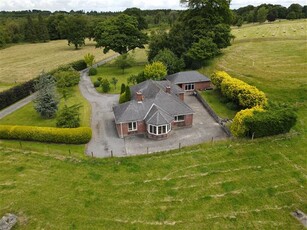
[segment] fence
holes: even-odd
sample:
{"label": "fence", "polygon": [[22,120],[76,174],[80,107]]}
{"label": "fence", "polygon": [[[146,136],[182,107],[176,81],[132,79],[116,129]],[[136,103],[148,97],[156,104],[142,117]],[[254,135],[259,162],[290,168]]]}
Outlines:
{"label": "fence", "polygon": [[230,137],[232,136],[232,135],[229,129],[225,124],[224,120],[218,116],[215,112],[210,106],[204,99],[197,90],[196,92],[195,90],[195,95],[198,100],[204,107],[217,123],[220,124],[221,127],[226,134]]}

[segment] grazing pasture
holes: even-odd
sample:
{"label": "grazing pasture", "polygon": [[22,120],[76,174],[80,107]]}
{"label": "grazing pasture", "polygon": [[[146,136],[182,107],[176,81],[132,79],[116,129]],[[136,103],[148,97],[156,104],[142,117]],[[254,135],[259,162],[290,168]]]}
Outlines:
{"label": "grazing pasture", "polygon": [[49,71],[61,65],[82,59],[86,53],[90,53],[94,54],[97,61],[104,59],[113,55],[115,52],[110,52],[104,55],[102,49],[95,48],[95,42],[86,40],[86,46],[81,47],[81,49],[75,50],[73,46],[68,46],[66,40],[59,40],[57,41],[51,41],[47,43],[23,44],[15,45],[5,49],[0,49],[0,88],[2,83],[13,84],[26,81],[35,77],[42,71]]}

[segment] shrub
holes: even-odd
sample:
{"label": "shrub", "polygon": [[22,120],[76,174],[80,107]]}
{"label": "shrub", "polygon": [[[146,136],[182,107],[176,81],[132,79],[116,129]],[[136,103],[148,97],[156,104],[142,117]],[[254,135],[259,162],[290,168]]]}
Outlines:
{"label": "shrub", "polygon": [[49,142],[55,143],[76,144],[84,144],[89,142],[91,138],[92,134],[90,127],[70,128],[60,128],[46,127],[24,126],[18,126],[0,125],[0,139],[10,139],[30,141]]}
{"label": "shrub", "polygon": [[212,82],[216,87],[217,89],[221,90],[221,93],[230,100],[234,102],[238,105],[243,108],[251,108],[255,106],[265,106],[267,103],[267,99],[264,93],[255,87],[248,84],[238,79],[230,77],[226,72],[220,71],[216,71],[211,77]]}
{"label": "shrub", "polygon": [[160,61],[156,61],[151,64],[147,64],[144,69],[144,77],[147,79],[160,80],[164,78],[167,74],[167,70],[165,65],[161,62]]}
{"label": "shrub", "polygon": [[125,92],[126,88],[125,84],[123,82],[121,85],[121,89],[120,94],[123,94]]}
{"label": "shrub", "polygon": [[296,113],[290,108],[274,109],[270,109],[263,112],[254,112],[253,116],[244,118],[244,124],[248,131],[246,134],[246,136],[250,137],[254,135],[254,137],[259,137],[270,136],[289,132],[291,128],[295,125],[297,118]]}
{"label": "shrub", "polygon": [[57,83],[57,87],[59,88],[70,87],[74,86],[78,84],[80,80],[80,75],[76,70],[72,69],[67,69],[69,70],[60,70],[54,73],[54,77],[55,77]]}
{"label": "shrub", "polygon": [[79,60],[71,63],[70,64],[75,70],[80,71],[87,68],[87,65],[85,61],[83,60]]}
{"label": "shrub", "polygon": [[101,82],[102,91],[105,93],[109,92],[110,90],[110,83],[107,79],[103,79]]}
{"label": "shrub", "polygon": [[97,79],[100,83],[102,79],[102,77],[99,77]]}
{"label": "shrub", "polygon": [[0,110],[7,107],[24,98],[28,96],[32,93],[36,91],[35,89],[35,85],[38,79],[39,78],[35,78],[33,79],[15,86],[9,89],[2,92],[0,92]]}
{"label": "shrub", "polygon": [[92,68],[89,69],[89,76],[93,76],[97,74],[97,69],[92,67]]}
{"label": "shrub", "polygon": [[127,102],[126,99],[126,97],[125,92],[121,94],[120,95],[119,100],[119,104],[121,104]]}
{"label": "shrub", "polygon": [[254,108],[242,110],[238,112],[234,118],[232,123],[230,127],[231,132],[234,136],[239,137],[245,137],[249,130],[244,121],[247,117],[252,117],[255,110],[256,111],[262,111],[264,110],[258,107],[254,107]]}
{"label": "shrub", "polygon": [[64,105],[63,109],[61,109],[56,119],[56,126],[62,128],[76,128],[80,126],[80,115],[79,110],[81,106],[78,104],[77,104],[70,106]]}
{"label": "shrub", "polygon": [[101,84],[101,82],[99,81],[95,81],[94,84],[95,89],[96,88],[100,86]]}

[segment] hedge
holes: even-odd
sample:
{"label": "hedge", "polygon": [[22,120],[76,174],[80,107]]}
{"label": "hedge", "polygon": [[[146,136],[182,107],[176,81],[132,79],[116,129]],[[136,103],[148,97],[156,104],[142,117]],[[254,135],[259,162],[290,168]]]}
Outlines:
{"label": "hedge", "polygon": [[34,79],[28,81],[15,86],[9,89],[2,92],[0,92],[0,110],[7,107],[24,98],[28,96],[35,91],[35,85],[38,78],[34,78]]}
{"label": "hedge", "polygon": [[216,71],[211,77],[211,82],[215,85],[217,89],[221,90],[221,92],[225,97],[234,102],[238,105],[243,108],[251,108],[257,106],[265,106],[267,103],[267,99],[264,93],[255,87],[248,84],[238,79],[230,77],[226,72],[222,71]]}
{"label": "hedge", "polygon": [[18,126],[4,125],[0,125],[0,139],[10,139],[30,141],[47,142],[57,143],[74,144],[84,144],[89,142],[92,136],[92,132],[89,127],[69,128],[59,128],[47,127],[25,126]]}
{"label": "hedge", "polygon": [[289,108],[275,108],[269,107],[266,111],[258,107],[253,107],[255,108],[242,110],[237,113],[230,128],[233,135],[237,137],[262,137],[275,135],[284,133],[289,132],[291,128],[296,124],[297,117],[293,109]]}

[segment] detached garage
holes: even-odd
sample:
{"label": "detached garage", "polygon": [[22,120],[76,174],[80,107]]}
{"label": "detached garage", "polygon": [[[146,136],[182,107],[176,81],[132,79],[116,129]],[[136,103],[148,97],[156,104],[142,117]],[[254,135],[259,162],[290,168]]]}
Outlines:
{"label": "detached garage", "polygon": [[165,78],[174,84],[178,85],[181,88],[186,91],[203,90],[207,89],[212,88],[211,84],[211,80],[207,77],[203,75],[196,71],[182,71],[184,72],[179,72],[168,76]]}

